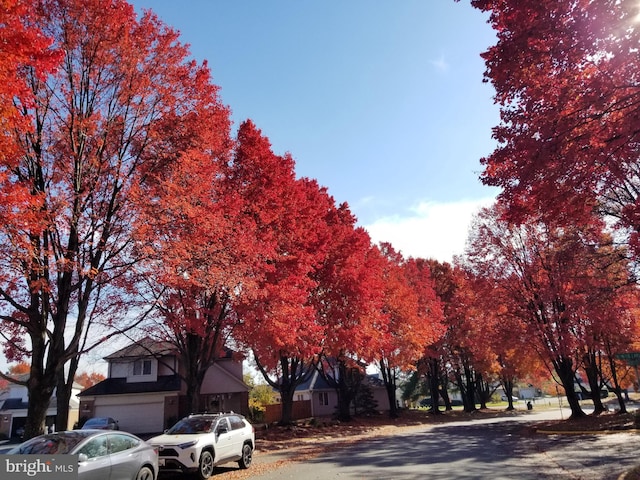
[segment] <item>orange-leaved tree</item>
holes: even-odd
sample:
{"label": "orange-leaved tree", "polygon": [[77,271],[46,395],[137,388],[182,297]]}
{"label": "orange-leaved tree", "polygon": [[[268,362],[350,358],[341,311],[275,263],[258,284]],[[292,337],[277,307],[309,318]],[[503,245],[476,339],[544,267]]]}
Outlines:
{"label": "orange-leaved tree", "polygon": [[187,403],[190,412],[202,411],[200,391],[206,372],[219,358],[229,355],[227,343],[235,322],[231,306],[241,287],[248,288],[250,276],[247,251],[254,251],[252,231],[246,231],[241,213],[243,205],[227,186],[227,169],[232,151],[229,112],[218,100],[217,87],[211,83],[207,69],[193,78],[188,100],[189,110],[166,116],[156,129],[164,144],[149,150],[149,160],[157,162],[157,167],[147,173],[146,181],[140,185],[141,198],[154,199],[141,206],[140,221],[135,231],[137,249],[143,253],[145,277],[149,302],[154,306],[153,321],[146,325],[147,336],[173,345],[180,358],[180,369],[174,369],[174,375],[180,375],[186,386]]}
{"label": "orange-leaved tree", "polygon": [[188,49],[178,42],[178,34],[147,12],[139,20],[132,6],[122,0],[38,0],[30,3],[30,21],[53,40],[53,48],[64,53],[58,70],[48,73],[35,65],[22,71],[33,100],[16,103],[17,111],[31,123],[27,133],[12,132],[20,153],[5,165],[7,175],[1,176],[2,212],[12,212],[0,227],[0,259],[0,284],[3,331],[13,333],[9,341],[30,358],[29,403],[25,436],[30,437],[42,433],[51,395],[57,388],[58,410],[56,429],[67,429],[68,402],[80,355],[123,327],[114,325],[135,314],[143,272],[136,268],[145,252],[134,248],[133,233],[138,224],[139,204],[155,201],[142,195],[141,185],[160,172],[169,170],[172,160],[161,152],[187,148],[189,135],[182,135],[183,144],[171,145],[165,135],[169,121],[175,131],[184,131],[183,122],[197,106],[192,94],[201,77],[209,78],[208,69],[188,59]]}
{"label": "orange-leaved tree", "polygon": [[283,407],[281,423],[291,423],[293,396],[296,388],[312,371],[322,347],[323,327],[317,323],[311,296],[316,284],[312,274],[324,260],[331,237],[327,222],[335,207],[332,198],[315,181],[295,178],[294,163],[289,155],[279,156],[273,153],[269,142],[251,122],[245,122],[240,129],[232,173],[235,177],[238,191],[253,202],[245,204],[246,213],[255,219],[258,238],[263,242],[265,250],[259,257],[262,266],[260,275],[252,279],[255,289],[252,294],[239,296],[236,310],[242,325],[236,337],[252,351],[258,367],[268,383],[280,392]]}
{"label": "orange-leaved tree", "polygon": [[392,418],[398,416],[396,400],[396,381],[398,372],[413,369],[418,360],[422,357],[427,347],[437,341],[444,332],[442,323],[443,315],[442,306],[435,292],[428,265],[425,261],[410,258],[406,260],[387,243],[382,243],[380,248],[385,261],[383,268],[383,276],[384,284],[382,313],[385,317],[381,334],[376,351],[376,361],[386,387],[390,408],[389,414]]}
{"label": "orange-leaved tree", "polygon": [[[613,336],[618,328],[610,316],[603,315],[602,300],[612,306],[610,293],[616,291],[620,285],[619,279],[605,268],[615,256],[603,254],[604,237],[595,223],[590,229],[564,225],[560,226],[543,221],[535,222],[531,221],[518,225],[510,223],[503,216],[504,208],[499,204],[480,213],[474,226],[467,253],[467,262],[476,270],[495,282],[495,288],[503,291],[502,296],[513,299],[508,305],[510,313],[524,322],[528,339],[548,368],[556,377],[564,389],[574,417],[584,416],[574,386],[576,373],[593,351],[599,347],[604,332]],[[626,270],[617,266],[617,272]]]}
{"label": "orange-leaved tree", "polygon": [[106,378],[103,374],[96,372],[90,372],[83,371],[85,372],[78,373],[75,378],[75,382],[82,386],[85,389],[90,387],[102,381]]}
{"label": "orange-leaved tree", "polygon": [[484,160],[483,182],[503,188],[499,197],[509,205],[511,215],[541,214],[560,223],[574,222],[594,215],[607,215],[617,220],[637,256],[640,252],[639,151],[640,132],[638,128],[640,90],[636,80],[640,71],[636,55],[640,32],[637,21],[638,7],[636,2],[612,0],[567,2],[551,0],[471,0],[472,6],[491,14],[489,22],[496,31],[498,42],[482,55],[486,63],[485,79],[495,87],[497,101],[501,110],[501,123],[494,128],[494,137],[499,143],[498,148]]}
{"label": "orange-leaved tree", "polygon": [[338,393],[337,417],[341,420],[350,420],[352,404],[360,390],[366,366],[375,359],[376,346],[384,327],[385,318],[381,313],[384,286],[382,275],[384,260],[364,229],[355,227],[356,220],[345,204],[334,210],[328,219],[331,232],[331,241],[326,257],[313,275],[316,285],[311,298],[319,324],[323,326],[325,332],[322,343],[322,361],[317,365],[323,377]]}

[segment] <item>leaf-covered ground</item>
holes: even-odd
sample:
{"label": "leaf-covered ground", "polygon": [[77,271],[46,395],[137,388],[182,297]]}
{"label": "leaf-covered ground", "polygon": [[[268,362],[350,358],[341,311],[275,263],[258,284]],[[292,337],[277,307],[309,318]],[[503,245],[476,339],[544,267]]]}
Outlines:
{"label": "leaf-covered ground", "polygon": [[598,432],[612,432],[624,430],[637,430],[636,417],[634,413],[619,414],[614,412],[607,412],[598,416],[588,415],[579,419],[569,419],[556,421],[542,422],[537,422],[534,427],[538,432],[543,433],[549,431],[565,433]]}
{"label": "leaf-covered ground", "polygon": [[[217,468],[218,473],[224,473],[224,478],[231,480],[244,480],[282,467],[294,461],[301,461],[315,457],[321,451],[375,436],[390,435],[431,424],[516,415],[527,415],[527,411],[521,405],[519,410],[508,412],[503,405],[470,413],[465,413],[458,409],[435,416],[424,410],[404,410],[399,418],[391,419],[383,415],[364,418],[360,417],[344,423],[329,420],[313,422],[302,422],[297,425],[287,427],[273,426],[256,426],[257,450],[254,463],[249,470],[239,470],[234,467],[222,466]],[[606,413],[598,417],[588,416],[579,420],[561,420],[549,422],[535,422],[523,433],[535,435],[550,431],[571,434],[578,432],[636,430],[634,413],[619,415],[613,413]],[[640,480],[640,468],[638,473],[628,472],[624,480]],[[261,453],[277,453],[282,452],[282,456],[278,455],[265,457]],[[627,406],[630,412],[634,412],[638,403]],[[615,404],[610,404],[611,411],[615,408]]]}
{"label": "leaf-covered ground", "polygon": [[[278,426],[258,427],[256,434],[260,450],[267,451],[280,450],[299,446],[306,442],[312,442],[331,439],[356,440],[364,436],[389,434],[405,428],[446,422],[515,415],[527,415],[526,410],[506,411],[504,407],[497,407],[470,413],[466,413],[460,410],[434,415],[425,410],[404,410],[399,418],[391,419],[383,415],[371,417],[358,417],[349,422],[340,422],[328,420],[316,422],[303,422],[293,426],[284,427]],[[553,421],[537,422],[531,425],[529,433],[558,432],[571,433],[604,431],[636,430],[636,417],[634,413],[621,414],[607,412],[597,416],[588,415],[580,419],[568,419]],[[628,410],[632,412],[636,409],[632,407]]]}

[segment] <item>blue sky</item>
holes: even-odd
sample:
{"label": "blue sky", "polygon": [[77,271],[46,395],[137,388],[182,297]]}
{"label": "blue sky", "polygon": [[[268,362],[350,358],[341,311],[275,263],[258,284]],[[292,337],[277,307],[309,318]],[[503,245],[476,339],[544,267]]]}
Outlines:
{"label": "blue sky", "polygon": [[[489,205],[498,191],[482,186],[478,178],[481,168],[479,160],[495,148],[490,129],[499,122],[498,111],[492,100],[492,86],[481,82],[485,66],[479,54],[495,43],[495,36],[483,15],[463,0],[457,3],[452,0],[134,0],[133,6],[153,10],[163,21],[181,32],[181,42],[190,44],[193,58],[208,62],[223,102],[231,108],[235,125],[250,117],[270,140],[276,153],[290,152],[296,161],[297,174],[317,179],[339,203],[346,202],[375,241],[389,241],[405,255],[451,261],[452,255],[462,253],[470,219],[480,206]],[[86,357],[102,366],[100,351]]]}
{"label": "blue sky", "polygon": [[190,44],[193,58],[209,62],[215,84],[221,86],[221,100],[231,108],[235,125],[250,117],[270,140],[276,153],[290,152],[296,162],[296,174],[317,179],[339,203],[346,202],[375,241],[389,241],[406,256],[431,257],[447,261],[462,251],[471,214],[491,201],[497,191],[481,185],[478,179],[481,168],[479,159],[494,150],[490,129],[498,123],[498,109],[492,102],[493,87],[482,82],[484,64],[479,54],[495,42],[495,36],[483,15],[464,0],[412,0],[390,1],[374,0],[324,1],[296,0],[134,0],[133,6],[153,10],[163,21],[181,32],[181,42]]}

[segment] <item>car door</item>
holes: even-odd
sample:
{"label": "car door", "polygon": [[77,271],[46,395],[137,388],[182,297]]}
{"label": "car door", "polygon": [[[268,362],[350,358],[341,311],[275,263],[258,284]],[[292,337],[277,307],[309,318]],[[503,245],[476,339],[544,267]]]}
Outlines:
{"label": "car door", "polygon": [[78,476],[78,480],[110,480],[110,476],[111,464],[108,452],[108,439],[106,434],[101,434],[90,439],[80,448],[74,453],[79,455]]}
{"label": "car door", "polygon": [[218,419],[215,429],[215,462],[219,463],[234,455],[231,432],[230,426],[226,417]]}
{"label": "car door", "polygon": [[246,425],[240,417],[232,415],[228,417],[231,429],[230,434],[230,442],[232,451],[232,455],[237,456],[241,456],[242,449],[246,436]]}
{"label": "car door", "polygon": [[119,433],[112,433],[108,435],[109,441],[109,453],[111,464],[111,480],[129,480],[134,478],[139,469],[140,461],[138,457],[136,448],[141,443],[129,435]]}

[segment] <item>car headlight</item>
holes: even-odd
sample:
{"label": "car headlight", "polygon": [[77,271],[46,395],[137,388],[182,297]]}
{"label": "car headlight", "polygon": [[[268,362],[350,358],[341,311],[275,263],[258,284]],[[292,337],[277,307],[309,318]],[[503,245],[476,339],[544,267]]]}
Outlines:
{"label": "car headlight", "polygon": [[182,449],[188,448],[193,446],[198,442],[196,441],[185,442],[187,443],[178,444],[177,446]]}

